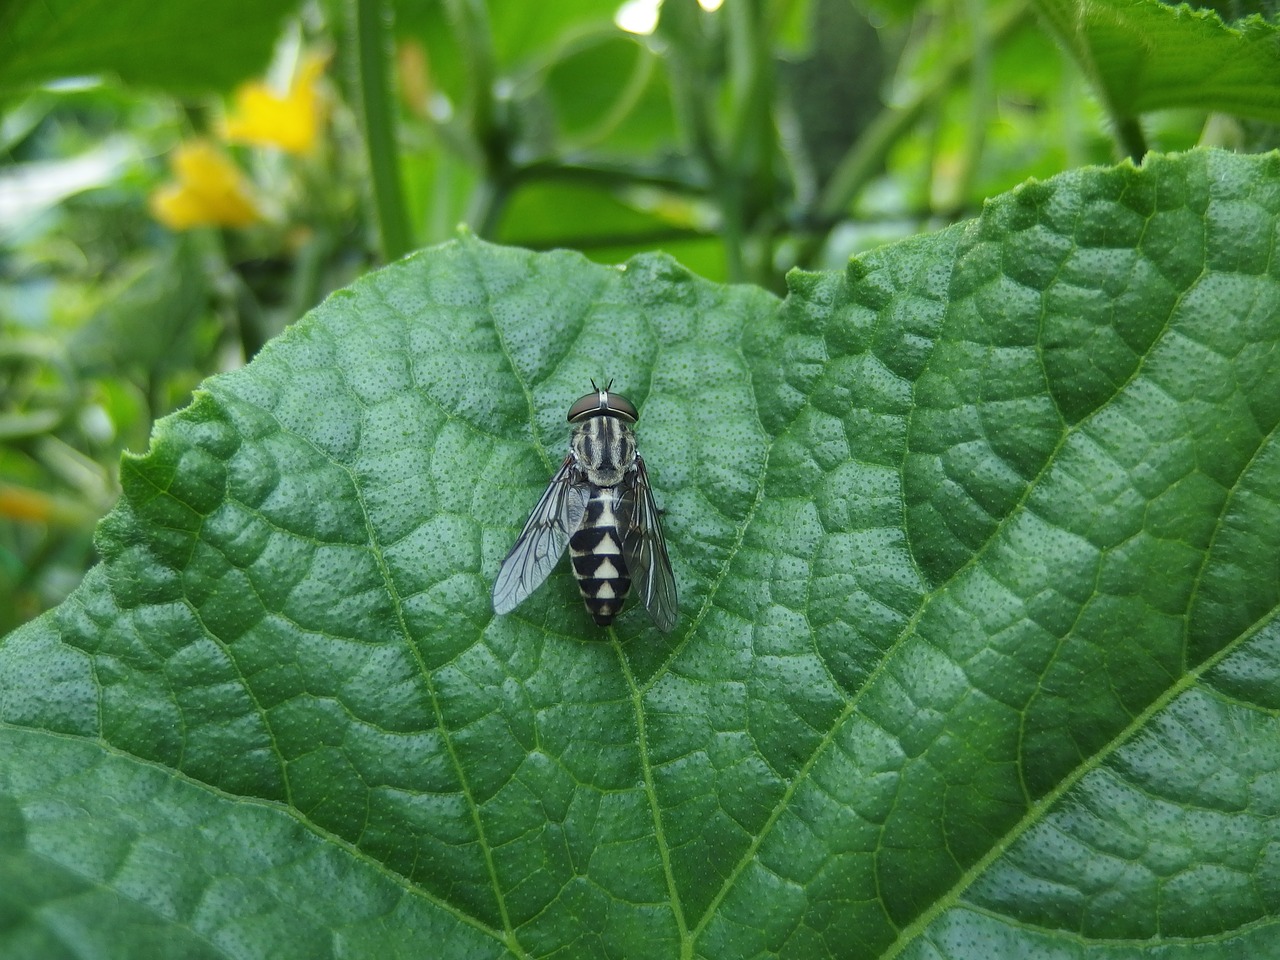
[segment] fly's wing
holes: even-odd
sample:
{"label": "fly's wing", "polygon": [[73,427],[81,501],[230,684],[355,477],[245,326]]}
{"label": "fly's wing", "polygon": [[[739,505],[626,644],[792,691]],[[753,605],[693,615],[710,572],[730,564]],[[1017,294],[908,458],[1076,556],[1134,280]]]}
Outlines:
{"label": "fly's wing", "polygon": [[622,552],[631,576],[633,589],[638,590],[641,599],[655,625],[663,632],[669,632],[675,625],[678,614],[678,602],[674,578],[661,526],[660,516],[654,501],[643,459],[637,455],[635,462],[636,469],[628,473],[620,485],[619,522],[622,538]]}
{"label": "fly's wing", "polygon": [[508,555],[503,562],[493,588],[493,604],[495,612],[502,614],[510,612],[542,583],[554,567],[585,514],[586,490],[574,483],[573,470],[574,459],[569,455],[554,475]]}

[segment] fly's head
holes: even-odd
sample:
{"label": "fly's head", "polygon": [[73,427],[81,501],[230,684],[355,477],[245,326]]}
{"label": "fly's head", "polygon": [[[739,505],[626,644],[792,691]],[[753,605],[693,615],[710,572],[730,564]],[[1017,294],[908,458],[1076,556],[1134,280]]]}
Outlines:
{"label": "fly's head", "polygon": [[616,486],[633,466],[636,456],[636,442],[632,427],[638,416],[636,409],[628,399],[610,391],[607,386],[582,397],[571,406],[568,416],[571,429],[570,447],[578,466],[591,484],[601,487]]}

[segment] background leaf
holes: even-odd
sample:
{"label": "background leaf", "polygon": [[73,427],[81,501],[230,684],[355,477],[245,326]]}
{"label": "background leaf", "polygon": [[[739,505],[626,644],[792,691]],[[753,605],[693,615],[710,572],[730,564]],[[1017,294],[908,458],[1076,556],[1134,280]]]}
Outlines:
{"label": "background leaf", "polygon": [[1183,107],[1231,112],[1275,122],[1280,119],[1280,63],[1276,56],[1277,25],[1255,15],[1227,25],[1217,13],[1183,4],[1176,5],[1150,0],[1036,0],[1036,7],[1115,110],[1128,117],[1147,111]]}
{"label": "background leaf", "polygon": [[[853,261],[843,274],[792,274],[789,297],[703,282],[660,255],[635,258],[623,270],[461,240],[407,259],[340,291],[240,372],[211,379],[190,408],[159,423],[150,452],[125,462],[124,499],[98,532],[104,561],[65,604],[0,643],[0,943],[6,956],[146,955],[177,945],[182,956],[455,955],[907,957],[1264,955],[1280,911],[1280,637],[1274,615],[1280,589],[1279,289],[1272,252],[1280,215],[1280,161],[1202,152],[1031,183],[989,204],[981,219]],[[609,377],[641,407],[640,438],[662,504],[683,604],[679,628],[665,638],[634,608],[606,635],[593,628],[564,570],[509,617],[490,614],[490,580],[565,445],[565,410],[591,377]]]}
{"label": "background leaf", "polygon": [[0,7],[0,89],[17,89],[66,77],[111,73],[128,83],[180,93],[199,93],[228,88],[264,68],[284,17],[297,4],[280,0],[233,0],[204,4],[164,4],[94,0],[72,4],[11,0]]}

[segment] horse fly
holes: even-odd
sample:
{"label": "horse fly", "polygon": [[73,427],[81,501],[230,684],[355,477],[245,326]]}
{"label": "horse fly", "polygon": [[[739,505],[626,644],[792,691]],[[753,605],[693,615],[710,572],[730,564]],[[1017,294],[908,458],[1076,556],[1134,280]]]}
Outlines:
{"label": "horse fly", "polygon": [[601,390],[592,380],[593,392],[582,397],[569,408],[570,451],[550,482],[501,567],[493,589],[493,606],[499,615],[511,611],[545,580],[567,546],[570,551],[573,567],[585,605],[599,626],[610,626],[634,586],[656,627],[667,633],[677,620],[678,604],[673,574],[644,462],[637,452],[633,427],[639,416],[630,400],[610,391],[612,381]]}

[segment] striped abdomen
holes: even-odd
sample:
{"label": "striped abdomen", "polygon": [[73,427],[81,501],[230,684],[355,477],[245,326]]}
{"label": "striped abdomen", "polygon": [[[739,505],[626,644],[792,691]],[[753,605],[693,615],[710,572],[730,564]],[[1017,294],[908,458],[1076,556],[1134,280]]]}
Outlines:
{"label": "striped abdomen", "polygon": [[569,547],[573,566],[585,604],[599,626],[609,626],[620,611],[631,587],[631,578],[621,551],[621,540],[614,508],[616,488],[604,488],[592,486],[582,522],[570,538]]}

